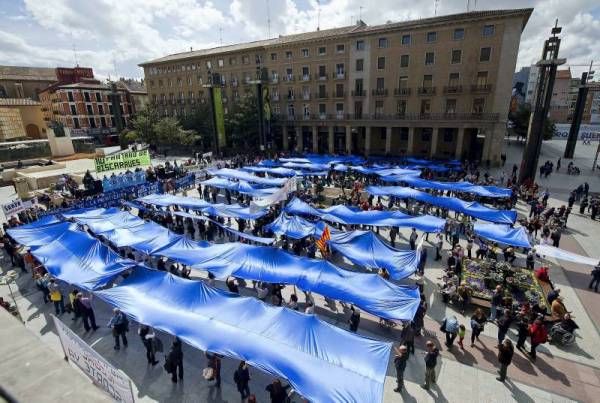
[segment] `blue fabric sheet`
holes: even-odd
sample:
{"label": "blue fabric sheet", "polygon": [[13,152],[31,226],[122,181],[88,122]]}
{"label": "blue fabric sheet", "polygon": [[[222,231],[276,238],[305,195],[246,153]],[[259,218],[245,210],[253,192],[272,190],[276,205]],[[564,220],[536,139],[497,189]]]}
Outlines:
{"label": "blue fabric sheet", "polygon": [[258,187],[254,187],[246,181],[232,181],[227,179],[215,177],[200,183],[204,186],[209,186],[218,188],[223,189],[228,189],[231,191],[236,191],[240,193],[247,194],[256,197],[269,195],[279,190],[280,189],[276,187],[262,188]]}
{"label": "blue fabric sheet", "polygon": [[529,240],[527,232],[524,227],[513,228],[507,225],[497,224],[492,224],[474,223],[474,231],[478,236],[503,244],[519,247],[530,248],[532,247]]}
{"label": "blue fabric sheet", "polygon": [[295,176],[297,171],[290,169],[281,167],[273,168],[269,167],[251,166],[247,166],[241,169],[251,172],[267,173],[271,175],[275,175],[289,177]]}
{"label": "blue fabric sheet", "polygon": [[209,173],[216,176],[229,179],[242,180],[250,183],[254,183],[273,187],[282,186],[286,182],[286,178],[265,178],[254,175],[249,173],[242,170],[231,169],[227,168],[224,168],[216,170],[209,170]]}
{"label": "blue fabric sheet", "polygon": [[76,230],[67,230],[60,237],[49,243],[31,250],[33,254],[52,276],[86,290],[94,290],[104,286],[110,282],[117,276],[125,271],[134,267],[136,263],[122,258],[105,246],[98,240],[84,232]]}
{"label": "blue fabric sheet", "polygon": [[274,221],[266,225],[264,229],[269,230],[278,235],[284,235],[290,238],[297,239],[301,239],[310,236],[315,235],[315,224],[308,221],[296,215],[288,215],[282,212]]}
{"label": "blue fabric sheet", "polygon": [[274,376],[287,379],[295,390],[309,400],[316,402],[346,402],[350,403],[381,402],[383,398],[383,388],[392,344],[370,339],[353,334],[322,321],[313,315],[307,315],[284,308],[268,306],[258,300],[246,297],[240,297],[209,287],[198,281],[191,281],[172,276],[168,273],[138,269],[120,284],[112,288],[96,292],[97,296],[126,313],[136,321],[178,336],[193,347],[241,360]]}
{"label": "blue fabric sheet", "polygon": [[396,211],[379,211],[375,210],[363,211],[357,211],[342,205],[338,205],[323,209],[317,209],[300,200],[295,198],[284,209],[287,213],[294,214],[317,216],[326,221],[344,224],[381,226],[388,227],[394,226],[401,227],[413,227],[425,232],[440,232],[443,228],[446,221],[433,216],[427,215],[415,217]]}
{"label": "blue fabric sheet", "polygon": [[264,208],[252,210],[248,207],[237,204],[224,204],[220,203],[214,204],[210,203],[198,198],[169,195],[167,194],[162,195],[154,194],[137,199],[137,201],[144,203],[162,207],[177,206],[197,211],[201,211],[209,215],[225,217],[239,218],[255,220],[265,215],[268,211]]}
{"label": "blue fabric sheet", "polygon": [[[71,223],[61,222],[51,222],[54,220],[45,220],[50,224],[35,226],[27,225],[11,228],[7,230],[8,235],[14,239],[19,244],[33,248],[48,244],[59,237],[65,232],[70,229],[76,229],[76,225]],[[56,217],[52,216],[54,219],[58,219]]]}
{"label": "blue fabric sheet", "polygon": [[334,299],[350,303],[376,316],[394,320],[413,320],[419,301],[419,291],[413,287],[399,286],[385,280],[376,274],[352,272],[339,268],[327,261],[294,256],[278,248],[234,243],[212,245],[205,248],[190,248],[186,245],[176,244],[155,251],[155,255],[161,255],[193,267],[209,271],[219,278],[225,279],[229,276],[239,277],[244,279],[294,285],[303,290],[310,291]]}
{"label": "blue fabric sheet", "polygon": [[511,189],[492,186],[485,186],[473,184],[465,181],[457,182],[447,182],[431,181],[412,176],[395,175],[384,177],[383,180],[387,182],[403,182],[412,187],[424,189],[432,189],[446,191],[450,191],[474,194],[478,196],[493,198],[507,198],[511,197],[512,193]]}
{"label": "blue fabric sheet", "polygon": [[513,225],[517,217],[517,212],[512,210],[500,210],[487,207],[476,202],[467,202],[457,198],[451,197],[434,196],[428,193],[409,188],[391,186],[387,187],[373,186],[367,186],[366,191],[371,194],[382,196],[392,196],[400,198],[407,198],[416,200],[420,202],[462,213],[485,221]]}

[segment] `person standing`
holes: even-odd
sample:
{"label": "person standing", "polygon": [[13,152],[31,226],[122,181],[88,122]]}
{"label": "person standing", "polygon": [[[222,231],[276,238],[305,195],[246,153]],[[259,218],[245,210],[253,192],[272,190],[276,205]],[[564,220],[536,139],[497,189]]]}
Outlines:
{"label": "person standing", "polygon": [[517,343],[516,347],[520,350],[524,350],[524,344],[526,340],[529,333],[528,330],[529,322],[528,324],[527,316],[523,314],[519,314],[517,325],[518,335]]}
{"label": "person standing", "polygon": [[442,234],[441,233],[437,233],[436,235],[435,244],[436,255],[435,260],[437,261],[442,259],[441,250],[442,252],[443,245],[443,241],[444,239]]}
{"label": "person standing", "polygon": [[500,364],[500,370],[498,371],[500,376],[496,378],[499,382],[504,382],[506,378],[508,366],[511,364],[514,351],[512,343],[509,339],[505,339],[499,346],[498,356],[498,360]]}
{"label": "person standing", "polygon": [[436,375],[435,370],[437,363],[437,359],[439,355],[439,351],[431,340],[426,342],[426,350],[424,359],[425,363],[425,383],[421,385],[422,388],[428,390],[431,386],[431,384],[436,384]]}
{"label": "person standing", "polygon": [[415,228],[412,228],[412,231],[409,238],[409,241],[411,249],[414,250],[416,249],[416,243],[418,236],[418,235]]}
{"label": "person standing", "polygon": [[241,396],[242,401],[247,398],[250,394],[249,384],[250,376],[248,367],[245,361],[241,361],[237,369],[234,374],[234,381]]}
{"label": "person standing", "polygon": [[401,334],[402,345],[406,347],[408,354],[412,353],[413,355],[415,352],[414,343],[415,331],[413,322],[411,322],[403,327]]}
{"label": "person standing", "polygon": [[360,311],[357,307],[351,306],[350,310],[352,311],[351,315],[348,321],[350,331],[354,332],[358,332],[357,331],[360,321]]}
{"label": "person standing", "polygon": [[61,292],[60,287],[54,278],[51,278],[47,286],[49,291],[50,299],[53,303],[55,308],[55,312],[57,316],[65,313],[65,309],[63,297]]}
{"label": "person standing", "polygon": [[588,287],[590,289],[594,288],[594,290],[597,294],[600,281],[600,262],[592,269],[591,274],[592,279],[591,280]]}
{"label": "person standing", "polygon": [[284,387],[279,379],[275,379],[272,383],[268,385],[265,389],[269,394],[271,403],[284,403],[288,397],[287,393],[287,389],[291,386],[287,385]]}
{"label": "person standing", "polygon": [[119,350],[120,346],[119,335],[122,339],[124,347],[128,347],[128,342],[126,337],[126,333],[128,329],[128,321],[125,315],[118,308],[114,308],[113,315],[108,323],[108,327],[112,328],[112,333],[115,340],[115,344],[114,349]]}
{"label": "person standing", "polygon": [[220,357],[216,354],[211,354],[207,352],[206,356],[208,360],[208,367],[213,370],[213,378],[215,381],[214,387],[219,388],[221,387],[221,361]]}
{"label": "person standing", "polygon": [[394,366],[396,370],[397,386],[394,391],[398,393],[401,393],[404,387],[403,379],[404,377],[404,372],[406,368],[407,361],[409,357],[409,354],[406,346],[402,345],[398,348],[395,348]]}
{"label": "person standing", "polygon": [[546,342],[548,338],[548,334],[542,321],[540,318],[536,318],[533,324],[529,325],[529,332],[531,339],[531,349],[529,355],[534,362],[536,359],[536,350],[539,344],[542,344]]}
{"label": "person standing", "polygon": [[445,345],[450,349],[453,347],[453,344],[459,330],[459,324],[456,316],[452,315],[451,316],[444,318],[440,330],[444,332],[446,337],[446,341]]}
{"label": "person standing", "polygon": [[182,344],[180,338],[176,337],[167,356],[165,366],[168,366],[169,370],[168,372],[171,374],[171,379],[173,383],[177,383],[177,375],[179,375],[179,380],[182,381],[183,379],[183,359]]}
{"label": "person standing", "polygon": [[498,331],[497,338],[498,336],[498,347],[500,347],[509,329],[513,319],[510,309],[505,309],[501,316],[497,321]]}
{"label": "person standing", "polygon": [[502,306],[503,296],[502,287],[501,285],[497,285],[492,295],[491,299],[490,316],[489,320],[491,321],[495,321],[496,319],[498,308]]}
{"label": "person standing", "polygon": [[484,329],[485,324],[487,321],[487,319],[480,308],[477,308],[475,312],[472,316],[470,321],[471,331],[471,347],[475,347],[474,346],[475,339],[479,340],[479,335]]}
{"label": "person standing", "polygon": [[146,355],[148,363],[154,366],[159,362],[155,359],[155,355],[154,342],[155,334],[153,330],[150,326],[144,325],[140,325],[138,330],[138,334],[140,337],[146,350]]}
{"label": "person standing", "polygon": [[91,329],[94,331],[98,329],[95,319],[95,315],[91,305],[91,297],[84,297],[80,291],[76,296],[74,303],[76,308],[82,318],[84,326],[86,332]]}
{"label": "person standing", "polygon": [[457,344],[459,345],[462,350],[464,350],[464,340],[466,333],[466,329],[465,325],[461,324],[460,326],[459,324],[458,337],[459,339]]}

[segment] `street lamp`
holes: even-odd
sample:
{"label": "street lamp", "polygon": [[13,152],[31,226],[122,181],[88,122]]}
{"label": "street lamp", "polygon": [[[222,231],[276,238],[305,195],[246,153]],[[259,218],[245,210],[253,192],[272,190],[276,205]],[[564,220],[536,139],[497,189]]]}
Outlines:
{"label": "street lamp", "polygon": [[12,292],[11,284],[15,284],[15,281],[18,276],[17,272],[14,270],[10,270],[4,275],[0,277],[0,285],[7,285],[12,300],[18,317],[23,324],[24,322],[18,308],[13,291]]}

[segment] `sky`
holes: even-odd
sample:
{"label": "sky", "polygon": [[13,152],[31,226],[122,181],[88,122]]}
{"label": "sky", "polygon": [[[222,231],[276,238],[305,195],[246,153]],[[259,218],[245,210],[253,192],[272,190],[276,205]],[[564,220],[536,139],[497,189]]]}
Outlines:
{"label": "sky", "polygon": [[[434,0],[273,0],[0,0],[0,65],[16,65],[46,67],[68,67],[77,64],[93,68],[97,78],[120,77],[142,78],[143,72],[138,64],[166,54],[268,38],[270,18],[270,37],[314,30],[319,26],[324,29],[350,25],[360,18],[369,25],[431,17],[436,13]],[[595,0],[470,0],[470,10],[522,8],[533,7],[534,12],[523,32],[516,69],[532,64],[540,57],[544,39],[548,36],[556,18],[563,29],[560,57],[566,57],[574,74],[579,75],[586,70],[591,58],[596,57],[598,77],[600,73],[600,2]],[[438,0],[437,15],[445,15],[467,11],[467,0]]]}

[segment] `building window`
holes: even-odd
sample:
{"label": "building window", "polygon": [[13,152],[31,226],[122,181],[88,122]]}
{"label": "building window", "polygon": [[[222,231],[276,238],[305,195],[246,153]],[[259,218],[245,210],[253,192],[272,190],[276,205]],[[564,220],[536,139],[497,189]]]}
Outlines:
{"label": "building window", "polygon": [[489,37],[494,35],[495,31],[495,26],[493,25],[484,25],[482,32],[482,35],[485,37]]}
{"label": "building window", "polygon": [[319,47],[318,50],[318,54],[319,56],[323,56],[326,55],[326,47]]}
{"label": "building window", "polygon": [[309,49],[305,48],[301,50],[301,53],[302,57],[309,57]]}
{"label": "building window", "polygon": [[473,101],[473,113],[480,114],[484,112],[485,108],[485,98],[475,98]]}
{"label": "building window", "polygon": [[67,95],[68,93],[68,101],[70,102],[74,102],[74,97],[72,92],[68,92]]}
{"label": "building window", "polygon": [[365,44],[364,40],[357,40],[356,43],[356,50],[364,50],[365,48]]}
{"label": "building window", "polygon": [[356,101],[354,104],[354,114],[356,119],[361,119],[362,117],[363,105],[361,101]]}
{"label": "building window", "polygon": [[102,128],[106,128],[107,127],[106,123],[106,119],[103,115],[100,119],[101,125]]}
{"label": "building window", "polygon": [[376,87],[379,91],[380,90],[384,89],[385,85],[384,84],[384,78],[382,77],[378,77],[376,80]]}
{"label": "building window", "polygon": [[487,71],[481,71],[477,73],[477,81],[476,83],[478,87],[483,87],[487,85],[488,73]]}
{"label": "building window", "polygon": [[93,115],[93,109],[91,105],[87,105],[86,107],[88,115]]}
{"label": "building window", "polygon": [[326,104],[320,103],[319,106],[319,115],[324,117],[326,114]]}
{"label": "building window", "polygon": [[99,114],[102,115],[104,115],[104,109],[103,105],[98,105]]}
{"label": "building window", "polygon": [[243,57],[242,55],[242,64],[247,65],[245,64],[249,64],[249,57],[248,55],[244,55]]}
{"label": "building window", "polygon": [[433,31],[432,32],[428,32],[426,35],[426,42],[428,43],[432,43],[436,42],[437,38],[437,32]]}
{"label": "building window", "polygon": [[85,102],[91,102],[91,100],[89,92],[85,92],[84,95]]}
{"label": "building window", "polygon": [[383,100],[376,100],[375,103],[375,114],[378,115],[383,115],[384,111],[384,104]]}
{"label": "building window", "polygon": [[431,75],[424,75],[423,78],[422,87],[427,88],[431,88],[433,85],[433,76]]}
{"label": "building window", "polygon": [[337,78],[344,78],[345,74],[345,67],[343,63],[340,63],[336,64],[336,72]]}
{"label": "building window", "polygon": [[237,64],[237,58],[234,57],[230,57],[229,60],[229,65],[232,66]]}
{"label": "building window", "polygon": [[457,64],[461,63],[462,54],[462,50],[458,49],[456,50],[452,50],[451,59],[451,63],[453,64]]}
{"label": "building window", "polygon": [[286,51],[285,53],[286,59],[291,59],[292,57],[292,52],[290,51]]}
{"label": "building window", "polygon": [[77,115],[77,113],[76,106],[74,105],[70,105],[71,116],[72,115]]}
{"label": "building window", "polygon": [[319,68],[319,77],[322,78],[326,77],[327,75],[326,70],[326,66],[324,65],[320,65]]}
{"label": "building window", "polygon": [[400,60],[400,66],[401,68],[405,68],[409,66],[410,55],[401,55]]}
{"label": "building window", "polygon": [[303,114],[304,118],[310,118],[310,105],[308,104],[303,104]]}
{"label": "building window", "polygon": [[343,97],[344,97],[344,85],[342,84],[336,84],[336,97],[340,98]]}
{"label": "building window", "polygon": [[446,100],[446,104],[445,113],[448,114],[452,114],[456,113],[456,99],[448,99]]}
{"label": "building window", "polygon": [[343,53],[345,50],[345,45],[343,44],[337,44],[336,47],[336,52],[339,53]]}
{"label": "building window", "polygon": [[406,114],[407,106],[407,101],[405,100],[399,100],[397,103],[397,114],[401,116]]}
{"label": "building window", "polygon": [[206,61],[206,68],[208,69],[212,69],[212,62],[210,61]]}
{"label": "building window", "polygon": [[101,96],[99,92],[96,92],[95,94],[96,102],[101,102]]}
{"label": "building window", "polygon": [[480,62],[489,62],[491,58],[491,47],[482,47],[480,51],[480,59],[479,57]]}
{"label": "building window", "polygon": [[450,73],[449,76],[449,84],[447,84],[451,87],[455,87],[459,85],[459,73]]}
{"label": "building window", "polygon": [[430,142],[431,140],[431,136],[432,134],[430,130],[423,129],[423,130],[421,133],[421,141],[426,142]]}
{"label": "building window", "polygon": [[81,128],[80,127],[79,119],[78,118],[74,118],[73,121],[74,127],[77,129]]}
{"label": "building window", "polygon": [[303,67],[302,68],[302,79],[305,80],[309,80],[310,76],[309,67],[305,66]]}
{"label": "building window", "polygon": [[409,34],[404,34],[406,35],[402,35],[401,44],[404,45],[410,45],[411,43],[411,35]]}
{"label": "building window", "polygon": [[452,130],[444,130],[443,141],[446,143],[452,143],[454,140],[454,134]]}
{"label": "building window", "polygon": [[326,86],[322,84],[318,86],[318,96],[319,98],[323,98],[327,97],[326,90]]}
{"label": "building window", "polygon": [[356,71],[363,71],[363,67],[364,61],[363,59],[357,59],[356,62]]}
{"label": "building window", "polygon": [[388,46],[388,39],[386,38],[379,38],[378,41],[378,47],[381,48],[387,48]]}
{"label": "building window", "polygon": [[363,91],[363,79],[355,79],[355,92],[357,95],[361,95]]}
{"label": "building window", "polygon": [[222,59],[218,59],[218,67],[224,67],[224,60]]}
{"label": "building window", "polygon": [[433,65],[435,61],[435,56],[434,52],[426,52],[425,61],[425,65]]}
{"label": "building window", "polygon": [[272,61],[276,61],[277,59],[277,53],[271,53],[271,55],[270,56]]}
{"label": "building window", "polygon": [[404,89],[408,88],[408,76],[400,76],[398,81],[399,89]]}
{"label": "building window", "polygon": [[381,70],[385,69],[385,57],[378,57],[377,62],[377,67],[380,71]]}
{"label": "building window", "polygon": [[464,28],[455,28],[453,32],[453,39],[456,40],[463,40],[465,35],[465,31]]}
{"label": "building window", "polygon": [[89,126],[92,128],[96,128],[96,123],[94,118],[89,118]]}

